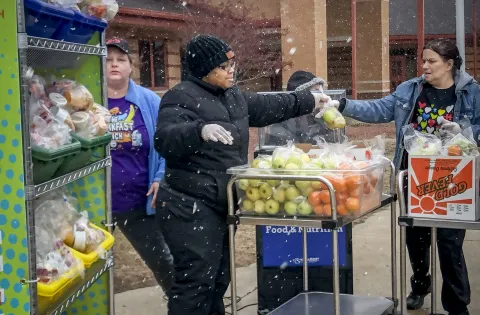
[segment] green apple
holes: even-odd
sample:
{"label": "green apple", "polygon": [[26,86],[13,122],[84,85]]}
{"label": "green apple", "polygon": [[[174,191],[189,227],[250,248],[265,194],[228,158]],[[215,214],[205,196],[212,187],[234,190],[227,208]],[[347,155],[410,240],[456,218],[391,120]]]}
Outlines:
{"label": "green apple", "polygon": [[325,168],[324,167],[324,164],[322,160],[323,159],[314,159],[313,161],[312,159],[312,164],[316,166],[321,169]]}
{"label": "green apple", "polygon": [[302,196],[307,197],[311,194],[310,193],[314,191],[314,189],[310,186],[306,187],[305,189],[301,189],[301,192]]}
{"label": "green apple", "polygon": [[250,200],[247,199],[242,202],[242,204],[243,210],[248,211],[252,211],[254,207],[254,203]]}
{"label": "green apple", "polygon": [[337,162],[332,157],[328,157],[323,160],[324,169],[327,169],[332,170],[337,168]]}
{"label": "green apple", "polygon": [[249,181],[246,179],[241,179],[239,182],[239,188],[244,191],[248,189],[249,185]]}
{"label": "green apple", "polygon": [[252,162],[251,167],[253,168],[257,168],[259,163],[263,160],[259,159],[256,159]]}
{"label": "green apple", "polygon": [[285,191],[286,198],[290,201],[293,201],[300,196],[299,190],[295,187],[293,186],[289,186]]}
{"label": "green apple", "polygon": [[319,181],[314,181],[311,183],[311,187],[315,190],[320,190],[322,187],[323,186],[321,182]]}
{"label": "green apple", "polygon": [[297,204],[291,201],[287,201],[284,205],[284,209],[287,214],[292,216],[297,215]]}
{"label": "green apple", "polygon": [[247,198],[251,200],[252,201],[256,201],[260,199],[260,195],[259,190],[258,188],[249,187],[246,191]]}
{"label": "green apple", "polygon": [[310,157],[307,155],[309,154],[303,153],[301,156],[303,163],[309,163],[310,161]]}
{"label": "green apple", "polygon": [[248,179],[249,186],[252,187],[259,187],[264,183],[260,180],[256,179],[250,179],[249,181]]}
{"label": "green apple", "polygon": [[261,214],[265,212],[265,202],[261,200],[256,200],[254,203],[254,211],[257,213]]}
{"label": "green apple", "polygon": [[272,167],[271,163],[265,160],[261,160],[257,165],[256,168],[265,169],[271,169]]}
{"label": "green apple", "polygon": [[302,215],[310,215],[313,211],[312,207],[311,206],[307,200],[303,201],[299,204],[298,205],[297,209],[299,214]]}
{"label": "green apple", "polygon": [[268,200],[265,204],[265,211],[267,214],[274,215],[278,213],[280,208],[280,205],[278,201],[271,199],[272,200]]}
{"label": "green apple", "polygon": [[272,198],[271,197],[273,193],[272,187],[268,184],[266,183],[262,185],[261,185],[259,189],[260,197],[266,199]]}
{"label": "green apple", "polygon": [[273,199],[281,203],[285,202],[286,198],[285,193],[285,189],[281,188],[277,188],[273,193]]}
{"label": "green apple", "polygon": [[302,157],[300,155],[294,154],[296,155],[291,155],[288,159],[286,163],[289,164],[294,164],[300,167],[302,164]]}
{"label": "green apple", "polygon": [[341,117],[337,117],[333,122],[333,126],[335,129],[344,128],[346,126],[346,122],[344,117],[342,115]]}
{"label": "green apple", "polygon": [[311,182],[309,181],[296,181],[295,184],[295,186],[301,190],[305,189],[311,186]]}
{"label": "green apple", "polygon": [[288,163],[285,168],[285,169],[289,170],[300,169],[300,168],[297,164],[289,163]]}
{"label": "green apple", "polygon": [[326,124],[333,124],[334,121],[337,117],[338,111],[334,108],[333,107],[331,108],[326,109],[323,115],[323,120],[324,120]]}
{"label": "green apple", "polygon": [[280,181],[278,180],[268,180],[265,182],[271,186],[271,187],[275,187],[280,184]]}
{"label": "green apple", "polygon": [[285,180],[281,180],[280,182],[280,186],[283,187],[287,187],[291,185],[290,181]]}
{"label": "green apple", "polygon": [[280,157],[276,157],[273,161],[272,165],[274,169],[284,169],[286,165],[286,163],[284,159]]}

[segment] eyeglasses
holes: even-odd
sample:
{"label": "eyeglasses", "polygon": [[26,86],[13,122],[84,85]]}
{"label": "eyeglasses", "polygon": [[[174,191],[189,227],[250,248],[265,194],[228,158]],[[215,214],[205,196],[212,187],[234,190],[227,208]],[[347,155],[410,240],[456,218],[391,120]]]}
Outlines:
{"label": "eyeglasses", "polygon": [[223,70],[225,71],[229,71],[235,68],[236,66],[236,62],[232,62],[225,65],[219,65],[218,67]]}

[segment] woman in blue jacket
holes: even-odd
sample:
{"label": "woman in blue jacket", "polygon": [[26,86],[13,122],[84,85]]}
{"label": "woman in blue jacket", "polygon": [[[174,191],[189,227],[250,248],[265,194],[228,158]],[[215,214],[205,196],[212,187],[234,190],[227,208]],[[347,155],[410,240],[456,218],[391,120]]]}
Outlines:
{"label": "woman in blue jacket", "polygon": [[[394,160],[395,169],[406,169],[407,155],[403,145],[402,127],[412,122],[417,131],[442,135],[459,133],[461,129],[459,122],[464,118],[469,118],[477,143],[480,135],[480,106],[476,106],[480,99],[480,88],[476,81],[461,69],[462,59],[455,44],[448,40],[435,40],[428,43],[423,49],[423,75],[405,82],[398,86],[395,92],[381,99],[371,101],[341,100],[339,110],[346,116],[368,123],[384,123],[394,121],[396,126],[396,138],[397,144]],[[438,229],[438,252],[443,279],[442,302],[444,309],[451,315],[469,315],[467,307],[470,302],[470,289],[467,270],[462,248],[466,230],[448,229]],[[431,292],[431,278],[429,274],[429,265],[430,229],[421,227],[407,228],[407,245],[413,272],[411,283],[412,290],[407,299],[407,309],[418,309],[422,307],[425,296]]]}
{"label": "woman in blue jacket", "polygon": [[111,115],[109,130],[112,135],[111,149],[112,163],[112,204],[113,220],[154,274],[158,282],[168,297],[173,277],[173,259],[154,218],[155,210],[155,201],[160,181],[164,176],[164,159],[158,155],[154,148],[153,141],[157,120],[160,102],[160,97],[151,91],[136,84],[130,78],[132,70],[128,42],[121,39],[114,38],[107,41],[108,52],[107,61],[108,105]]}

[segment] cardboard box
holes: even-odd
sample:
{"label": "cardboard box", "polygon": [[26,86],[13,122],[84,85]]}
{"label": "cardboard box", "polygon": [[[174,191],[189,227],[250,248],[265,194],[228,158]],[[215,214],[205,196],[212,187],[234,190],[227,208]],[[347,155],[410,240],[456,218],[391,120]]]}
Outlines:
{"label": "cardboard box", "polygon": [[469,221],[476,221],[480,218],[479,189],[479,163],[480,159],[476,157],[451,157],[409,156],[408,179],[408,211],[410,216],[415,217],[422,217]]}

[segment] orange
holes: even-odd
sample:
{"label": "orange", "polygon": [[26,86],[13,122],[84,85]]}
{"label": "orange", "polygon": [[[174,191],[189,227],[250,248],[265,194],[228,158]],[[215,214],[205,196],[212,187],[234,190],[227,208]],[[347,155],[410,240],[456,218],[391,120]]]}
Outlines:
{"label": "orange", "polygon": [[359,188],[352,190],[349,191],[349,196],[352,197],[356,198],[360,197],[363,192],[363,191],[362,187],[359,187]]}
{"label": "orange", "polygon": [[313,210],[315,214],[319,215],[323,215],[324,213],[324,207],[322,205],[318,205],[314,207]]}
{"label": "orange", "polygon": [[371,173],[369,177],[370,181],[370,184],[374,187],[376,186],[378,179],[376,175],[372,174]]}
{"label": "orange", "polygon": [[359,210],[360,209],[359,200],[356,198],[351,197],[346,200],[346,204],[345,204],[347,209],[351,212],[355,212]]}
{"label": "orange", "polygon": [[344,204],[338,204],[337,207],[337,214],[341,216],[345,216],[349,214],[349,212]]}
{"label": "orange", "polygon": [[314,191],[310,193],[308,197],[308,200],[311,206],[314,207],[321,204],[321,195],[320,197],[321,191]]}
{"label": "orange", "polygon": [[332,214],[332,209],[330,204],[327,204],[323,205],[323,214],[327,216],[331,216]]}
{"label": "orange", "polygon": [[354,190],[360,187],[362,183],[362,177],[358,175],[352,175],[354,176],[349,176],[346,180],[346,184],[348,188],[348,190]]}
{"label": "orange", "polygon": [[337,192],[341,192],[340,193],[348,191],[348,189],[347,184],[345,179],[341,177],[332,177],[330,181]]}
{"label": "orange", "polygon": [[350,162],[341,162],[338,166],[337,168],[340,170],[351,170],[353,166]]}
{"label": "orange", "polygon": [[330,204],[330,192],[327,190],[323,190],[319,192],[319,197],[322,203],[326,204]]}
{"label": "orange", "polygon": [[448,155],[451,156],[462,156],[462,148],[461,150],[460,146],[453,144],[448,147]]}
{"label": "orange", "polygon": [[356,168],[361,169],[369,167],[369,164],[366,162],[362,161],[358,161],[354,163],[355,167],[358,167]]}
{"label": "orange", "polygon": [[338,193],[337,191],[336,195],[336,199],[337,203],[339,203],[343,202],[348,198],[348,194],[346,193]]}
{"label": "orange", "polygon": [[374,191],[374,187],[371,184],[367,183],[364,186],[363,193],[368,195],[369,194]]}

